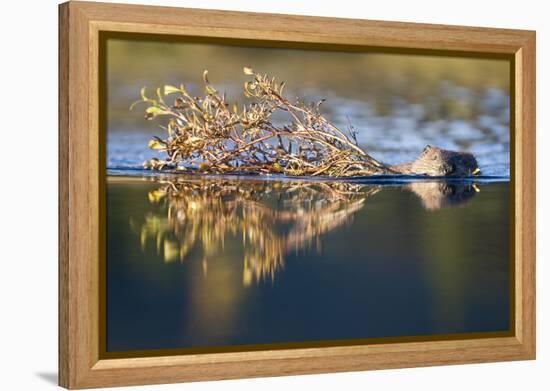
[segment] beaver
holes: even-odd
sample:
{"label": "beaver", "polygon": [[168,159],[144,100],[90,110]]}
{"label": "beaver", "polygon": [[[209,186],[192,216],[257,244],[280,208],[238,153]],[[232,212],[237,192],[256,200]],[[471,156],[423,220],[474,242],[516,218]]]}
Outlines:
{"label": "beaver", "polygon": [[417,159],[411,162],[404,163],[393,165],[388,165],[389,174],[421,175],[425,176],[438,177],[447,176],[458,177],[476,176],[482,174],[477,162],[473,154],[466,152],[457,152],[443,149],[427,145]]}

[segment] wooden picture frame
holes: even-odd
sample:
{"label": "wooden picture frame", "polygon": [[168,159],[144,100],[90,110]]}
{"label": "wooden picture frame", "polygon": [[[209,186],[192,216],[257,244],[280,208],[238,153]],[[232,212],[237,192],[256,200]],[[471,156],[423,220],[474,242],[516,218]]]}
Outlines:
{"label": "wooden picture frame", "polygon": [[[97,3],[72,1],[59,5],[59,385],[70,389],[269,376],[289,375],[531,359],[535,359],[535,32],[531,31],[295,16]],[[99,261],[104,245],[100,238],[103,183],[104,156],[99,107],[99,41],[101,32],[126,32],[280,42],[298,42],[302,44],[346,45],[361,48],[384,48],[389,51],[412,50],[426,53],[446,51],[462,54],[488,53],[509,56],[514,66],[511,94],[514,106],[511,116],[513,157],[511,179],[514,192],[514,303],[515,328],[512,336],[489,338],[380,343],[371,345],[341,346],[165,356],[156,357],[103,359],[99,355],[101,338],[99,332],[101,292],[99,278],[102,271]]]}

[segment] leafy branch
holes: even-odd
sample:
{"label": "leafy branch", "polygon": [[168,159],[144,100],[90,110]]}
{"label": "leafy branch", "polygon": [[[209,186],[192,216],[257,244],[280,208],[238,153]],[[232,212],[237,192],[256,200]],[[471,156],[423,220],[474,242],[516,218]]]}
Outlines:
{"label": "leafy branch", "polygon": [[[182,84],[178,87],[168,85],[158,89],[154,98],[147,97],[145,87],[141,91],[141,99],[133,104],[146,103],[145,118],[151,120],[157,117],[167,117],[166,138],[154,137],[149,143],[149,148],[165,152],[166,156],[164,160],[153,158],[144,162],[144,167],[148,169],[174,169],[207,173],[251,172],[256,173],[283,173],[287,175],[320,175],[337,177],[380,174],[390,171],[389,167],[374,159],[358,145],[355,129],[351,126],[345,132],[336,127],[321,114],[320,107],[324,100],[307,104],[288,100],[283,94],[285,83],[256,72],[247,66],[243,73],[251,78],[244,83],[244,95],[252,101],[241,108],[229,104],[225,93],[221,93],[209,82],[207,70],[203,74],[205,93],[204,97],[192,97]],[[286,113],[288,123],[278,124],[271,120],[274,112]]]}

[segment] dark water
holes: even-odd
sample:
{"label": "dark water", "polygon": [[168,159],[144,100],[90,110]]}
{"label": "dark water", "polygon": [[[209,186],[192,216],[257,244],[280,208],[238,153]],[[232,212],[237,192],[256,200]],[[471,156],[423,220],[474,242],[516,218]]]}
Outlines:
{"label": "dark water", "polygon": [[386,185],[358,183],[251,179],[237,177],[212,179],[196,177],[136,178],[110,176],[107,185],[107,352],[174,348],[209,347],[404,336],[504,331],[510,329],[509,218],[509,182],[450,182],[424,181]]}

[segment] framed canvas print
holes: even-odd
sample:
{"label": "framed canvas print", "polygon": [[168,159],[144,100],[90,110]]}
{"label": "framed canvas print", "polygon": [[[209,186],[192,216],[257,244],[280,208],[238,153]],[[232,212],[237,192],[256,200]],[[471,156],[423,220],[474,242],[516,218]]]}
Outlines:
{"label": "framed canvas print", "polygon": [[59,307],[60,320],[59,379],[64,388],[84,388],[529,359],[535,359],[535,32],[527,31],[79,2],[60,4],[60,144]]}

